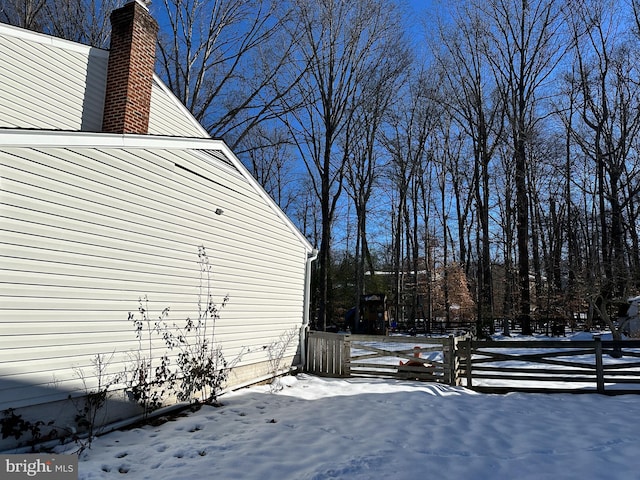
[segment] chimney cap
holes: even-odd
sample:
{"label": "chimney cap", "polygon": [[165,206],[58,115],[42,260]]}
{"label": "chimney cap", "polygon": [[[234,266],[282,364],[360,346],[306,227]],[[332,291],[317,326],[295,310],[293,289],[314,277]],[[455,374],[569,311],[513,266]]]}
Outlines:
{"label": "chimney cap", "polygon": [[148,11],[151,4],[151,0],[131,0],[133,1],[128,3],[133,3],[133,2],[137,3],[143,7]]}

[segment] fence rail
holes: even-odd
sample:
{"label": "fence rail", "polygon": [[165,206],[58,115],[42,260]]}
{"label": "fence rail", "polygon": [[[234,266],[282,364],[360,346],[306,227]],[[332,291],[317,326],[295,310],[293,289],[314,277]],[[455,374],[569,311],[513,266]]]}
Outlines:
{"label": "fence rail", "polygon": [[479,391],[498,393],[516,391],[541,392],[570,392],[574,393],[593,392],[611,394],[640,393],[640,341],[608,341],[597,338],[589,341],[477,341],[467,337],[426,338],[418,337],[347,335],[311,331],[308,338],[307,371],[320,375],[341,377],[370,376],[423,380],[463,386]]}
{"label": "fence rail", "polygon": [[460,343],[458,352],[467,387],[480,391],[500,393],[511,391],[549,392],[592,392],[613,394],[630,393],[640,393],[640,345],[640,341],[604,341],[596,338],[589,341],[475,341],[468,339]]}

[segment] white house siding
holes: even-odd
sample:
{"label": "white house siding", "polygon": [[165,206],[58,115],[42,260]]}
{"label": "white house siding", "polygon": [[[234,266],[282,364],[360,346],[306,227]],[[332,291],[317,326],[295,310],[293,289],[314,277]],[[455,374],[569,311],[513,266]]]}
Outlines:
{"label": "white house siding", "polygon": [[[78,44],[0,24],[0,90],[2,97],[0,104],[0,127],[95,132],[101,131],[106,82],[108,51]],[[180,103],[158,77],[154,75],[150,114],[149,133],[153,135],[164,135],[186,137],[209,137],[206,132]]]}
{"label": "white house siding", "polygon": [[[146,295],[153,319],[166,307],[170,307],[169,321],[181,324],[187,316],[196,317],[199,289],[198,245],[206,247],[212,268],[212,294],[219,303],[226,294],[230,297],[215,330],[228,361],[239,358],[238,371],[267,362],[269,346],[284,332],[300,328],[303,315],[305,262],[309,248],[251,182],[234,167],[218,161],[204,150],[155,147],[100,148],[4,147],[0,148],[0,410],[64,399],[70,393],[83,390],[81,375],[93,386],[91,361],[97,353],[110,357],[110,372],[122,371],[131,361],[130,353],[139,347],[127,313],[137,310],[139,299]],[[286,356],[294,355],[298,346],[296,337]],[[155,344],[155,356],[165,351],[161,344]],[[225,212],[216,216],[217,207]]]}
{"label": "white house siding", "polygon": [[152,88],[151,106],[149,124],[149,134],[156,135],[166,135],[184,137],[209,137],[206,131],[197,122],[188,111],[159,79],[155,76]]}
{"label": "white house siding", "polygon": [[0,90],[2,94],[0,105],[0,126],[29,128],[98,131],[101,127],[108,52],[34,33],[26,32],[4,25],[0,25]]}

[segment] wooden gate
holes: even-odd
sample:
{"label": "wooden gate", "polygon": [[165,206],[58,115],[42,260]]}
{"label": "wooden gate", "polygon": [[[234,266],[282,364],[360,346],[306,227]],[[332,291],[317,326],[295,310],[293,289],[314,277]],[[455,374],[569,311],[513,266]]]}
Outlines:
{"label": "wooden gate", "polygon": [[321,376],[340,377],[348,377],[349,373],[346,365],[350,356],[350,345],[344,341],[345,335],[341,335],[333,333],[310,331],[307,338],[307,352],[305,368],[307,372]]}
{"label": "wooden gate", "polygon": [[311,331],[308,336],[307,371],[318,375],[347,377],[368,376],[413,379],[445,383],[451,385],[460,385],[460,380],[458,358],[456,354],[456,346],[460,339],[452,336],[445,338],[423,338],[384,336],[339,334]]}

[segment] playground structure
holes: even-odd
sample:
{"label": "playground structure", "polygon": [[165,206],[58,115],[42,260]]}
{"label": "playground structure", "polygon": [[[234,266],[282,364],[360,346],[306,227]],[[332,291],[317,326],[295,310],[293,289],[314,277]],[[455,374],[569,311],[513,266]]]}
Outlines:
{"label": "playground structure", "polygon": [[[360,303],[358,309],[354,308],[349,311],[345,319],[345,325],[353,334],[378,335],[388,335],[389,327],[388,314],[385,294],[376,293],[374,294],[366,294],[360,296]],[[359,316],[357,311],[359,309]]]}

